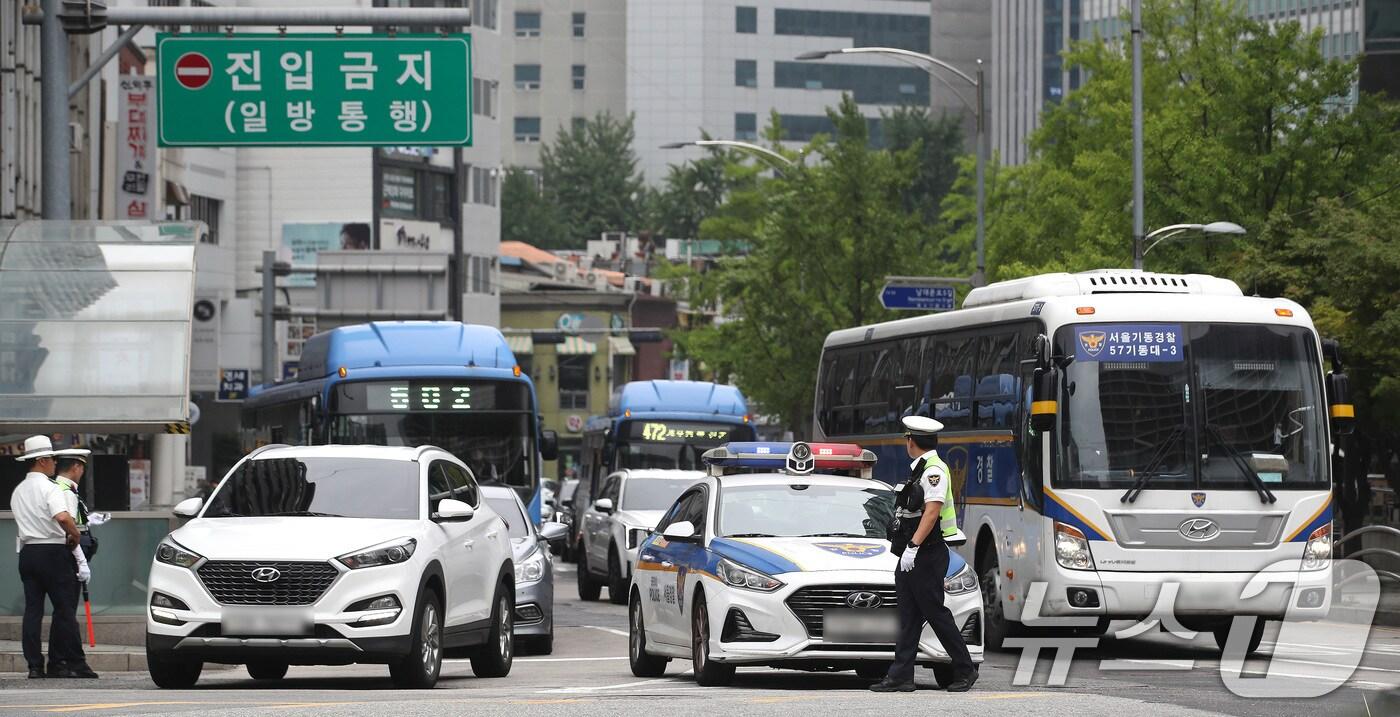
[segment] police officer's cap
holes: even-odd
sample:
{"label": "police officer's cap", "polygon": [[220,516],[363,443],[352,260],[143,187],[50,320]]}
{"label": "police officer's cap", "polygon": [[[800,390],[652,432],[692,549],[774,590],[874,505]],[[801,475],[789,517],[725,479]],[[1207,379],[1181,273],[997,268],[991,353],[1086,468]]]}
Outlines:
{"label": "police officer's cap", "polygon": [[910,437],[917,436],[925,436],[932,435],[942,430],[944,426],[942,423],[932,418],[921,416],[907,416],[902,418],[902,422],[905,428],[905,435]]}

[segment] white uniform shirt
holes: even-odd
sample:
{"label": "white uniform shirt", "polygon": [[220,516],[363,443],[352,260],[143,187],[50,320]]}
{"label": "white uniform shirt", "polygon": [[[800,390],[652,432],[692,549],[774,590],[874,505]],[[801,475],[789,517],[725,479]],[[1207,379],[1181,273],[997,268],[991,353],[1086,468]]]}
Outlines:
{"label": "white uniform shirt", "polygon": [[12,493],[11,504],[17,526],[16,549],[17,553],[25,544],[50,544],[65,545],[66,533],[54,518],[59,514],[69,511],[68,503],[61,490],[44,474],[31,471]]}
{"label": "white uniform shirt", "polygon": [[[952,499],[951,492],[951,481],[939,465],[930,460],[918,480],[923,492],[925,507],[928,503],[935,502],[946,503]],[[931,450],[911,462],[910,467],[911,471],[918,467],[919,462],[937,456],[937,450]],[[898,508],[896,517],[903,518],[913,518],[922,516],[922,510],[913,512]]]}

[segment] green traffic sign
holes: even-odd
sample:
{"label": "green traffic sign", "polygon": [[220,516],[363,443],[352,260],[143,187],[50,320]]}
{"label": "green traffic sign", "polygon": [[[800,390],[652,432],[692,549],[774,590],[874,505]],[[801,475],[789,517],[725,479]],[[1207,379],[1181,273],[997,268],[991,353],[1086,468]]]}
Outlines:
{"label": "green traffic sign", "polygon": [[472,140],[471,39],[469,34],[365,34],[241,35],[157,34],[158,85],[157,90],[158,140],[160,146],[470,146]]}

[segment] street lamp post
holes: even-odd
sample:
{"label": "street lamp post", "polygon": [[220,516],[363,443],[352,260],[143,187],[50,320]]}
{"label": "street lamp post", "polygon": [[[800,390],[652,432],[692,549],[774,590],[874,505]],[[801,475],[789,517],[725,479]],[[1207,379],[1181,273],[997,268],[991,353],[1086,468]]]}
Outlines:
{"label": "street lamp post", "polygon": [[767,162],[779,172],[797,167],[798,163],[779,153],[759,145],[741,141],[706,139],[668,143],[660,145],[660,149],[678,149],[691,146],[700,147],[720,147],[736,149],[751,153]]}
{"label": "street lamp post", "polygon": [[[1156,245],[1188,232],[1198,232],[1211,235],[1243,235],[1247,233],[1245,229],[1239,225],[1228,221],[1217,221],[1206,224],[1176,224],[1160,228],[1148,233],[1143,237],[1135,237],[1134,255],[1135,259],[1134,269],[1141,271],[1143,267],[1143,259]],[[1144,245],[1148,240],[1152,243]]]}
{"label": "street lamp post", "polygon": [[[976,246],[976,270],[971,280],[972,287],[985,286],[986,278],[985,245],[985,185],[986,139],[984,73],[982,60],[977,60],[977,69],[975,78],[963,72],[946,62],[925,54],[898,48],[880,47],[857,47],[834,50],[805,52],[797,56],[797,60],[803,61],[824,59],[832,55],[859,54],[876,54],[889,56],[923,70],[946,86],[976,117],[976,181],[977,211]],[[976,92],[976,102],[975,106],[934,69],[945,70],[974,88]]]}

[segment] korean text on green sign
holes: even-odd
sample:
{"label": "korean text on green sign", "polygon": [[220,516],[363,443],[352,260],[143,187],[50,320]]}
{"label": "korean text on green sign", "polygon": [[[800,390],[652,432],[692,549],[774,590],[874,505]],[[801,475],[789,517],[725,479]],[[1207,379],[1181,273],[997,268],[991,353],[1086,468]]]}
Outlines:
{"label": "korean text on green sign", "polygon": [[159,145],[164,146],[470,146],[472,141],[471,42],[468,34],[335,35],[331,34],[281,35],[159,34],[157,38],[158,85],[157,98]]}

